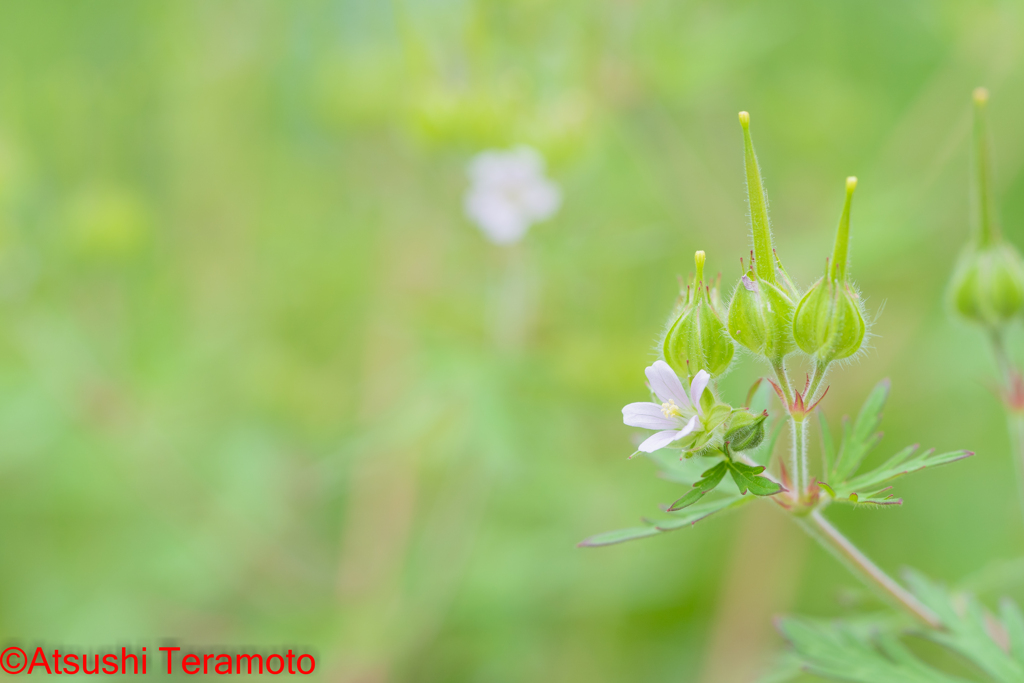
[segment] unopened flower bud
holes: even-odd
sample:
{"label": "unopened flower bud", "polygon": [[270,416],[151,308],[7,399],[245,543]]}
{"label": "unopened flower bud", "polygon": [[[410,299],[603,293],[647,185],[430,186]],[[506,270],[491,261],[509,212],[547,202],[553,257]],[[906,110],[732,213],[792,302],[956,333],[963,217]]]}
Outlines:
{"label": "unopened flower bud", "polygon": [[734,347],[713,302],[719,297],[704,280],[703,270],[706,257],[702,250],[695,253],[696,276],[686,293],[682,308],[678,313],[663,342],[663,354],[666,362],[680,375],[694,375],[701,370],[706,370],[711,376],[719,376],[726,371],[734,355]]}
{"label": "unopened flower bud", "polygon": [[980,87],[974,94],[975,111],[974,130],[974,182],[975,224],[973,237],[958,261],[949,289],[949,299],[954,310],[968,320],[993,328],[999,328],[1024,309],[1024,263],[1015,247],[1003,239],[999,226],[991,184],[991,156],[986,124],[985,110],[988,98],[988,92]]}
{"label": "unopened flower bud", "polygon": [[853,191],[856,187],[856,178],[849,177],[846,186],[846,198],[838,229],[831,263],[827,262],[825,275],[816,282],[803,297],[797,307],[794,316],[794,339],[801,349],[825,364],[852,356],[861,348],[866,332],[866,327],[860,298],[847,279],[850,210]]}
{"label": "unopened flower bud", "polygon": [[763,441],[765,433],[764,423],[768,415],[766,411],[756,416],[746,410],[734,410],[723,439],[728,443],[731,450],[736,451],[750,450],[757,447]]}

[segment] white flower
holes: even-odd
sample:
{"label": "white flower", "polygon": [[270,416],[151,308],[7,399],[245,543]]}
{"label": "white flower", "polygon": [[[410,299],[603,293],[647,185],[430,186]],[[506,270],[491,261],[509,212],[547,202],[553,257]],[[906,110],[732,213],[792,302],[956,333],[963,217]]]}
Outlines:
{"label": "white flower", "polygon": [[505,245],[515,243],[521,239],[532,224],[550,218],[561,205],[561,194],[558,186],[544,176],[544,160],[540,153],[529,147],[521,146],[507,151],[491,150],[480,153],[469,163],[468,172],[471,183],[464,200],[466,214],[494,244]]}
{"label": "white flower", "polygon": [[696,431],[703,416],[700,399],[710,379],[710,375],[702,369],[693,378],[688,396],[676,374],[667,363],[659,359],[645,370],[651,389],[663,403],[641,402],[628,404],[622,410],[624,424],[658,431],[640,444],[639,450],[648,453],[656,451]]}

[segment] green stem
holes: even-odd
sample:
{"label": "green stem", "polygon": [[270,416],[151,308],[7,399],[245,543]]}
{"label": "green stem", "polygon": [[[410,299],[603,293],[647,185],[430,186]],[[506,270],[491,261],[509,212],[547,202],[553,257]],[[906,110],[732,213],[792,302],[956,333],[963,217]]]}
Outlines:
{"label": "green stem", "polygon": [[1007,397],[1014,397],[1016,392],[1015,379],[1019,373],[1009,356],[1006,349],[1002,331],[998,330],[992,332],[990,340],[999,373],[1004,394],[1003,401],[1004,407],[1007,417],[1007,427],[1011,450],[1011,454],[1018,483],[1018,496],[1022,514],[1024,514],[1024,415],[1006,402]]}
{"label": "green stem", "polygon": [[805,493],[808,466],[806,460],[806,442],[803,422],[792,419],[791,408],[794,402],[794,397],[785,366],[785,361],[782,359],[776,362],[771,362],[778,386],[782,392],[786,404],[785,408],[790,415],[791,435],[791,448],[789,469],[790,484],[793,488],[795,500],[800,501]]}
{"label": "green stem", "polygon": [[829,363],[818,360],[816,363],[808,388],[804,397],[804,403],[808,406],[813,405],[817,398],[816,394],[819,387],[826,374]]}
{"label": "green stem", "polygon": [[1018,496],[1022,511],[1024,515],[1024,416],[1016,412],[1008,412],[1007,417],[1008,433],[1011,446],[1011,455],[1018,482]]}
{"label": "green stem", "polygon": [[809,477],[809,468],[807,454],[807,445],[805,424],[803,420],[798,421],[791,419],[792,454],[791,459],[793,474],[792,484],[794,488],[795,500],[801,501],[805,498]]}
{"label": "green stem", "polygon": [[937,615],[874,563],[824,518],[820,511],[816,510],[807,515],[793,517],[806,532],[841,562],[854,574],[889,601],[905,610],[930,628],[941,629],[943,625]]}
{"label": "green stem", "polygon": [[743,130],[746,179],[755,257],[755,269],[757,277],[775,285],[775,263],[768,214],[767,201],[761,176],[749,129],[750,118],[748,112],[740,112],[739,119]]}

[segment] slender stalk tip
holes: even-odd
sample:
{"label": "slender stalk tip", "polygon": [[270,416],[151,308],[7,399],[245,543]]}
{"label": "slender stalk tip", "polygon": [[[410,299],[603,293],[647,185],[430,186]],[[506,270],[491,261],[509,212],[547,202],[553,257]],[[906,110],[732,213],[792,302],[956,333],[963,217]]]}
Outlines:
{"label": "slender stalk tip", "polygon": [[973,92],[973,98],[975,105],[981,107],[988,103],[989,93],[987,89],[983,87],[978,87]]}
{"label": "slender stalk tip", "polygon": [[706,255],[704,251],[700,250],[695,252],[694,259],[697,273],[696,277],[696,281],[698,284],[703,281],[703,271],[706,260]]}
{"label": "slender stalk tip", "polygon": [[750,117],[749,113],[745,111],[741,111],[738,116],[741,126],[745,129],[749,127]]}
{"label": "slender stalk tip", "polygon": [[846,190],[848,195],[852,194],[856,188],[858,180],[855,176],[851,176],[846,178]]}

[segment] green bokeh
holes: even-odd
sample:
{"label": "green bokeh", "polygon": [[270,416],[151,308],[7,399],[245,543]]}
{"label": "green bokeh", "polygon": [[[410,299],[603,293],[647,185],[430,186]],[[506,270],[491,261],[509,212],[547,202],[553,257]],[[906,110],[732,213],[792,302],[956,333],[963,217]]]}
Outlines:
{"label": "green bokeh", "polygon": [[[777,598],[773,610],[837,616],[876,606],[832,559],[770,520],[762,557],[736,540],[757,541],[767,503],[663,537],[605,549],[576,549],[585,535],[632,524],[680,495],[643,460],[629,461],[631,430],[621,424],[620,406],[644,398],[643,369],[697,248],[731,291],[749,246],[738,110],[748,109],[768,190],[777,246],[791,274],[805,287],[822,272],[842,203],[845,176],[856,174],[851,271],[876,319],[868,353],[833,375],[825,410],[836,427],[883,375],[894,382],[882,452],[913,443],[976,450],[976,458],[899,483],[904,507],[883,512],[834,511],[830,517],[887,570],[910,564],[951,583],[1024,553],[1024,531],[990,362],[980,332],[948,320],[941,291],[968,228],[968,144],[971,89],[989,86],[999,202],[1008,239],[1024,244],[1024,63],[1022,11],[1014,3],[565,0],[45,2],[9,2],[0,8],[0,512],[5,546],[0,569],[0,628],[6,636],[87,645],[175,636],[189,643],[302,643],[316,649],[322,680],[502,683],[516,681],[718,681],[723,650],[741,670],[782,647],[766,615],[725,613],[723,596],[736,589]],[[480,149],[522,143],[542,149],[566,197],[562,211],[510,250],[490,245],[462,215],[466,161]],[[762,369],[745,355],[723,385],[737,403]],[[721,623],[736,625],[731,647],[711,647]],[[1024,588],[998,581],[993,594]]]}

